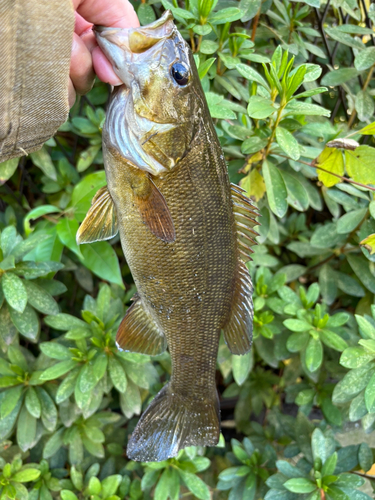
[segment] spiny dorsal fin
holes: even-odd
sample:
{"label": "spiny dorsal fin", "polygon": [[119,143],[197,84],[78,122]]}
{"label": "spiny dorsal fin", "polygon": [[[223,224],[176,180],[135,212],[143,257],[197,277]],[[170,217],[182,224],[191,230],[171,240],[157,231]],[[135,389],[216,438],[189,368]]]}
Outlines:
{"label": "spiny dorsal fin", "polygon": [[107,186],[100,188],[93,199],[91,206],[85,218],[77,232],[76,238],[77,244],[91,243],[97,241],[107,240],[115,236],[118,231],[117,217],[115,207]]}
{"label": "spiny dorsal fin", "polygon": [[149,179],[151,188],[147,196],[136,196],[137,204],[144,222],[153,234],[161,240],[169,243],[175,241],[176,235],[173,220],[166,202],[163,196],[151,179]]}
{"label": "spiny dorsal fin", "polygon": [[144,309],[140,297],[136,299],[127,311],[125,316],[120,325],[116,337],[116,342],[119,349],[127,351],[151,355],[155,355],[163,353],[167,346],[166,337],[156,324],[150,314]]}
{"label": "spiny dorsal fin", "polygon": [[250,254],[254,252],[250,247],[257,244],[254,238],[259,234],[253,229],[253,227],[260,224],[253,218],[261,215],[258,210],[245,195],[245,190],[238,186],[231,183],[231,191],[233,207],[238,237],[239,250],[241,259],[245,262],[251,260]]}
{"label": "spiny dorsal fin", "polygon": [[252,340],[253,316],[253,305],[252,300],[253,286],[249,272],[245,264],[240,259],[238,262],[237,273],[230,317],[223,331],[225,340],[232,354],[242,355],[250,351]]}

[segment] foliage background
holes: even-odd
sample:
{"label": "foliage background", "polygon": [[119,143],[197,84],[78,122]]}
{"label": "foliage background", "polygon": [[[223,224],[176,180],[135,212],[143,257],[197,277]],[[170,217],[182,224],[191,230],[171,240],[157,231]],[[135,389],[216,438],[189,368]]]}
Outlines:
{"label": "foliage background", "polygon": [[[217,448],[190,448],[166,462],[143,464],[128,461],[125,454],[127,436],[133,430],[141,412],[170,376],[169,354],[154,357],[118,352],[114,342],[115,332],[136,290],[117,239],[77,247],[74,237],[96,191],[105,184],[100,136],[110,89],[100,82],[73,106],[70,119],[39,152],[0,165],[0,278],[0,468],[0,497],[23,500],[129,499],[255,499],[364,500],[370,498],[374,459],[372,432],[375,426],[375,172],[374,123],[375,6],[364,0],[336,0],[326,3],[319,0],[184,0],[153,0],[135,5],[142,25],[152,21],[170,7],[184,36],[191,43],[216,129],[226,155],[231,181],[242,185],[259,206],[262,216],[258,240],[250,267],[255,287],[254,346],[251,353],[242,357],[232,356],[223,341],[219,349],[217,379],[222,408],[223,435]],[[363,430],[361,441],[350,444],[350,423]]]}

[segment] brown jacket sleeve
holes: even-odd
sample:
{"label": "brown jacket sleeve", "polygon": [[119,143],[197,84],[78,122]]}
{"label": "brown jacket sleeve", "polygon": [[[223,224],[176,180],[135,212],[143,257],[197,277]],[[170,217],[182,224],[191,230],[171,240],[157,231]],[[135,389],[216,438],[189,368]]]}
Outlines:
{"label": "brown jacket sleeve", "polygon": [[37,150],[54,134],[59,126],[66,121],[69,112],[68,95],[68,86],[70,59],[74,26],[74,12],[71,0],[0,0],[0,162]]}

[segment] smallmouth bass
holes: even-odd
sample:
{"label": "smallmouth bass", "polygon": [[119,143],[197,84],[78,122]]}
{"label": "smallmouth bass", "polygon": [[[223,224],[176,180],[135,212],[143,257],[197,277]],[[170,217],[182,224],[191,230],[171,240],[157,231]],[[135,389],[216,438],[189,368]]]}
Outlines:
{"label": "smallmouth bass", "polygon": [[244,354],[251,349],[253,308],[252,303],[252,282],[246,265],[254,240],[257,210],[245,196],[241,188],[230,185],[224,156],[211,119],[190,48],[176,29],[170,12],[166,11],[160,19],[149,25],[135,29],[95,27],[98,43],[124,84],[113,91],[103,131],[103,155],[108,186],[97,192],[90,209],[77,234],[77,243],[85,243],[112,238],[119,231],[123,250],[137,287],[137,297],[127,312],[119,328],[116,339],[120,349],[152,355],[161,354],[168,346],[172,362],[172,375],[170,381],[156,396],[141,417],[128,443],[127,454],[130,459],[141,461],[160,461],[177,455],[180,449],[189,446],[212,446],[217,444],[220,431],[220,411],[215,381],[216,361],[221,330],[232,354]]}

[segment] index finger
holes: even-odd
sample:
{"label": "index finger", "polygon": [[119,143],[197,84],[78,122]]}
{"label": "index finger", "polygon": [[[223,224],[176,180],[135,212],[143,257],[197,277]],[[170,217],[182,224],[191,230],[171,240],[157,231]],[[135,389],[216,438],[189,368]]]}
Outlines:
{"label": "index finger", "polygon": [[118,27],[122,28],[137,27],[139,26],[138,18],[133,7],[128,0],[73,0],[73,4],[75,9],[85,20],[94,24],[110,27]]}

